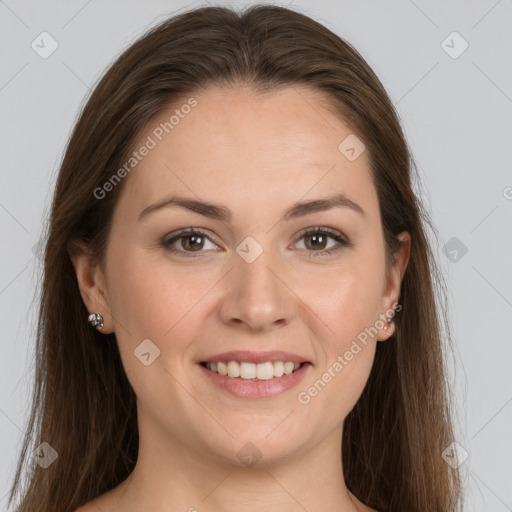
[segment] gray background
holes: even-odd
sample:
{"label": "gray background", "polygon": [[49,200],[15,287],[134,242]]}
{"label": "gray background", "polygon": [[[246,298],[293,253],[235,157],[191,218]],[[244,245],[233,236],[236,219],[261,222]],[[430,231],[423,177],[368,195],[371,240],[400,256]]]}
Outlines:
{"label": "gray background", "polygon": [[[457,441],[469,455],[462,465],[467,489],[467,511],[512,511],[512,390],[511,363],[512,277],[510,252],[512,248],[512,4],[511,0],[428,2],[424,0],[358,1],[297,0],[283,3],[313,17],[353,44],[376,72],[396,104],[421,176],[415,188],[430,212],[442,241],[435,248],[450,290],[450,310],[455,350],[449,363],[459,411]],[[1,154],[0,221],[2,244],[0,267],[0,308],[1,336],[0,381],[0,508],[4,511],[26,420],[33,373],[32,354],[36,304],[34,292],[40,270],[37,247],[63,150],[83,99],[108,64],[140,34],[172,13],[207,3],[152,0],[143,3],[88,0],[33,2],[0,0],[0,126]],[[30,45],[44,31],[49,32],[59,45],[54,53],[44,60]],[[470,46],[458,56],[466,40]],[[456,30],[464,40],[449,35]]]}

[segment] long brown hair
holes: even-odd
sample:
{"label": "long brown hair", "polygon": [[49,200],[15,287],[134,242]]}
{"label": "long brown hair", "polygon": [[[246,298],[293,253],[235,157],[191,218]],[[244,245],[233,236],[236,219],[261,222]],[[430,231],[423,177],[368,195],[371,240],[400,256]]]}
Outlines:
{"label": "long brown hair", "polygon": [[[46,243],[36,346],[36,370],[31,413],[8,505],[20,494],[19,512],[69,512],[121,483],[132,471],[137,460],[138,438],[135,396],[122,365],[114,334],[104,335],[86,325],[87,311],[81,299],[69,252],[77,241],[85,244],[102,260],[116,201],[127,177],[100,200],[93,194],[126,162],[142,129],[179,97],[206,89],[211,84],[225,86],[248,85],[263,93],[282,87],[309,86],[325,94],[332,108],[365,143],[371,163],[371,175],[378,194],[388,269],[400,244],[395,235],[406,229],[412,240],[409,262],[402,282],[400,301],[402,309],[396,318],[396,332],[387,343],[378,343],[373,369],[361,397],[344,422],[342,458],[347,487],[365,504],[386,512],[443,512],[459,510],[461,498],[460,475],[440,455],[453,440],[450,388],[446,381],[444,343],[449,341],[445,285],[426,236],[425,227],[436,231],[411,186],[411,171],[416,170],[394,107],[377,76],[354,48],[323,25],[298,12],[278,6],[255,5],[240,13],[225,7],[202,7],[177,15],[149,30],[114,61],[95,87],[79,115],[62,160],[53,201]],[[35,462],[32,451],[45,441],[59,454],[57,460],[45,469]],[[22,471],[27,464],[26,488],[22,488]]]}

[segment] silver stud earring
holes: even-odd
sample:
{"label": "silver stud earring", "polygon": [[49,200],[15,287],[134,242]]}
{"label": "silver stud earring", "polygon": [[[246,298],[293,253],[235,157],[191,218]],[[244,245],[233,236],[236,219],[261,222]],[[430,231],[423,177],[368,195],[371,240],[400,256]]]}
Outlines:
{"label": "silver stud earring", "polygon": [[97,313],[93,313],[88,316],[88,321],[91,326],[96,328],[98,330],[102,330],[104,326],[103,322],[103,318],[101,314]]}
{"label": "silver stud earring", "polygon": [[389,317],[386,318],[386,319],[388,323],[388,324],[385,328],[386,330],[391,327],[393,326],[394,322],[393,318]]}

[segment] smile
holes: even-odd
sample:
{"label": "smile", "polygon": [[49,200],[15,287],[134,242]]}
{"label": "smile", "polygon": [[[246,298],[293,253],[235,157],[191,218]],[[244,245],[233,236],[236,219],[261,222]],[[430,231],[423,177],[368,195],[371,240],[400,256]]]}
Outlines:
{"label": "smile", "polygon": [[228,361],[224,362],[213,362],[201,363],[207,368],[223,376],[248,380],[252,379],[259,380],[269,380],[275,378],[279,378],[285,375],[289,375],[301,367],[301,363],[296,363],[289,361],[285,362],[281,361],[267,362],[257,364],[249,362]]}
{"label": "smile", "polygon": [[207,378],[209,383],[214,385],[214,387],[235,397],[249,399],[260,399],[274,397],[298,385],[312,369],[311,363],[307,362],[302,363],[286,361],[280,361],[257,363],[232,361],[205,362],[199,363],[198,367]]}

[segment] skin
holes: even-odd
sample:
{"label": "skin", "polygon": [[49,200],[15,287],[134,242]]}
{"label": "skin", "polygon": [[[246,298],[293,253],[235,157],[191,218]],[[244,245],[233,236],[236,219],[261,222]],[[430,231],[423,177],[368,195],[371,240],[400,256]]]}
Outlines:
{"label": "skin", "polygon": [[[367,151],[351,162],[337,148],[351,132],[350,128],[326,108],[318,92],[294,86],[262,96],[242,86],[235,89],[211,88],[194,96],[199,104],[131,171],[116,207],[104,265],[99,265],[85,252],[72,256],[81,293],[89,312],[100,312],[104,318],[104,333],[115,332],[125,370],[137,396],[140,447],[136,469],[121,485],[80,508],[80,512],[153,510],[210,511],[372,511],[346,489],[340,458],[343,421],[360,397],[372,365],[377,341],[385,342],[394,330],[382,328],[308,404],[299,403],[297,393],[309,389],[366,328],[374,325],[399,302],[400,284],[410,256],[410,234],[401,232],[402,247],[388,276],[385,272],[384,245],[376,191],[370,179],[370,166]],[[312,363],[307,378],[296,387],[272,398],[258,399],[237,398],[211,385],[196,363],[218,353],[238,349],[259,351],[279,349],[297,353]],[[141,211],[174,193],[223,205],[234,212],[231,223],[212,219],[179,207],[163,208],[137,220]],[[340,191],[363,208],[365,217],[349,208],[334,208],[287,221],[280,218],[296,202],[329,196]],[[172,244],[181,254],[171,254],[161,243],[168,235],[188,226],[206,230],[195,251],[186,235]],[[343,248],[331,237],[315,242],[314,236],[300,236],[303,230],[320,226],[338,231],[354,244]],[[143,365],[133,352],[144,339],[150,339],[162,351],[150,366]],[[235,250],[248,235],[261,245],[263,253],[249,264]],[[236,454],[248,441],[255,445],[262,457],[250,468]],[[177,107],[173,105],[139,136],[141,145],[160,122],[167,121]],[[342,250],[328,255],[313,257],[321,251],[338,247]]]}

